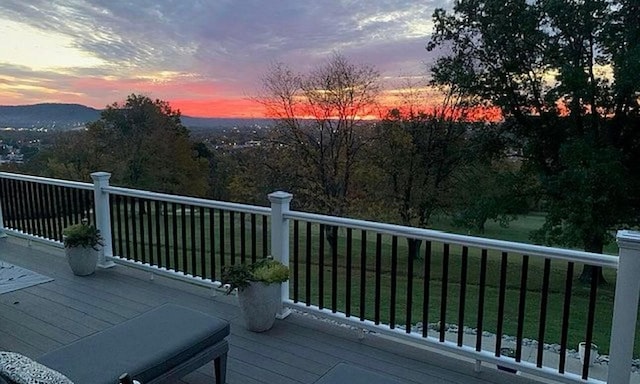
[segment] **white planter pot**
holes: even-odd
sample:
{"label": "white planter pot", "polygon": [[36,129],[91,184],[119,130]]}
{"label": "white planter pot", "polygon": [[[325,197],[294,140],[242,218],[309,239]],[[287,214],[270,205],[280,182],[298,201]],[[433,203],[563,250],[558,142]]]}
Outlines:
{"label": "white planter pot", "polygon": [[281,299],[280,295],[281,289],[281,283],[271,284],[267,284],[260,282],[252,282],[249,286],[238,292],[238,298],[242,315],[247,329],[254,332],[263,332],[269,330],[274,324],[276,314],[280,304]]}
{"label": "white planter pot", "polygon": [[[596,344],[591,343],[591,348],[588,365],[592,367],[594,363],[598,356],[598,348]],[[585,359],[585,353],[586,347],[585,349],[586,343],[584,342],[580,342],[578,347],[579,357],[582,364],[584,365]]]}
{"label": "white planter pot", "polygon": [[80,276],[85,276],[93,274],[96,270],[98,257],[98,251],[90,247],[71,247],[65,249],[68,262],[74,274]]}

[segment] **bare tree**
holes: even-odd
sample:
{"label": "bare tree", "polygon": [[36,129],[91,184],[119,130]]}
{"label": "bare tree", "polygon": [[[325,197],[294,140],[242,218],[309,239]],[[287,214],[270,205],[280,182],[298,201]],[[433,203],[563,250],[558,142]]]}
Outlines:
{"label": "bare tree", "polygon": [[262,92],[257,98],[266,108],[268,114],[278,121],[273,137],[280,158],[274,165],[298,197],[296,201],[309,209],[340,216],[347,211],[349,190],[354,166],[359,159],[359,153],[368,134],[366,119],[377,112],[376,101],[380,91],[378,72],[371,66],[354,64],[342,55],[334,53],[327,61],[306,74],[297,74],[283,63],[273,64],[262,78]]}

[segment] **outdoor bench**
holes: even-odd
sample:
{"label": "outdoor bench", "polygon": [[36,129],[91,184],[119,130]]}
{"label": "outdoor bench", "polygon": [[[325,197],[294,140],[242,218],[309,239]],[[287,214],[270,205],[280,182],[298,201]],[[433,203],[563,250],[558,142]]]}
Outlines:
{"label": "outdoor bench", "polygon": [[226,379],[226,358],[229,344],[224,338],[230,334],[230,327],[227,321],[187,308],[171,304],[166,304],[112,327],[45,354],[37,359],[38,362],[62,373],[76,384],[117,384],[120,374],[128,373],[142,384],[173,382],[190,372],[213,360],[217,384],[224,384]]}

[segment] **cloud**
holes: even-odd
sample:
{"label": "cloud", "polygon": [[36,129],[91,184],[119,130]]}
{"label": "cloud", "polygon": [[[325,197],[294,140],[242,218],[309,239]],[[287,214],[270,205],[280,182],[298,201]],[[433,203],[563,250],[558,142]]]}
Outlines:
{"label": "cloud", "polygon": [[[212,98],[237,97],[255,90],[257,79],[271,61],[282,61],[303,72],[327,58],[327,54],[337,51],[359,62],[375,65],[387,76],[416,71],[424,72],[424,61],[429,58],[424,46],[428,40],[431,16],[437,6],[450,7],[450,1],[333,0],[313,1],[284,0],[267,2],[260,0],[147,0],[127,1],[105,0],[32,0],[27,2],[17,1],[0,1],[0,20],[8,20],[57,38],[61,47],[92,59],[89,63],[58,65],[59,81],[70,81],[78,86],[83,85],[82,78],[87,78],[86,83],[101,82],[109,91],[120,90],[116,83],[126,86],[133,85],[164,92],[157,97],[168,98],[180,83],[196,97],[204,97],[203,93],[213,91]],[[156,74],[166,73],[162,87]],[[42,57],[43,62],[55,62],[53,57]],[[85,93],[92,97],[93,88],[89,87]],[[1,42],[0,50],[5,49],[7,42]],[[113,92],[104,92],[105,96],[113,96]],[[48,73],[47,78],[56,79]]]}

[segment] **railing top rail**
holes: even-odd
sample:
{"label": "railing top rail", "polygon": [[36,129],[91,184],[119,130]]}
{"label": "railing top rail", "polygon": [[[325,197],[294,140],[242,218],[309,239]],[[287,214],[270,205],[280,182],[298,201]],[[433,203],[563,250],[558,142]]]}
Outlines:
{"label": "railing top rail", "polygon": [[107,192],[124,196],[134,197],[153,200],[157,200],[175,203],[198,206],[209,208],[233,211],[242,212],[251,214],[270,215],[272,210],[268,207],[265,207],[234,203],[211,200],[199,198],[153,192],[118,187],[110,186],[102,189]]}
{"label": "railing top rail", "polygon": [[592,265],[618,269],[618,256],[598,254],[575,250],[557,248],[521,243],[448,233],[435,230],[375,222],[295,211],[290,211],[283,216],[288,219],[294,219],[308,221],[328,225],[333,225],[371,231],[410,238],[454,244],[477,248],[501,251],[525,255],[549,258],[581,263],[587,263]]}
{"label": "railing top rail", "polygon": [[49,178],[29,175],[18,174],[12,173],[0,172],[0,178],[3,178],[17,180],[32,182],[46,184],[58,186],[74,188],[87,190],[91,190],[94,187],[92,183],[88,183],[66,180]]}

